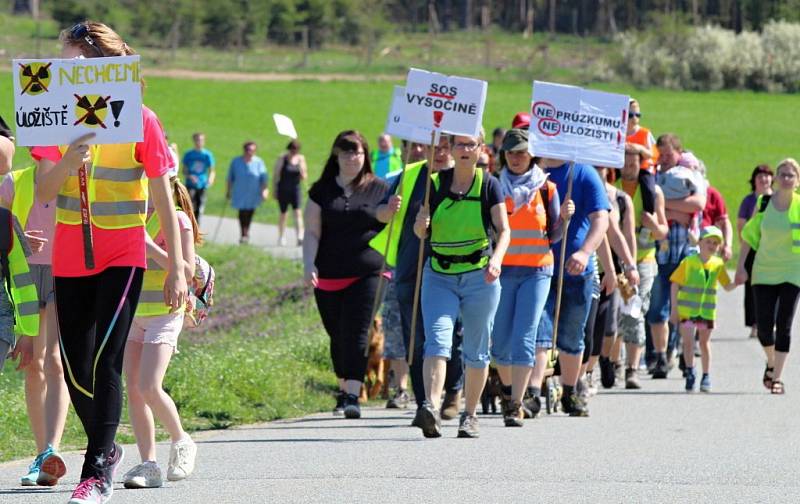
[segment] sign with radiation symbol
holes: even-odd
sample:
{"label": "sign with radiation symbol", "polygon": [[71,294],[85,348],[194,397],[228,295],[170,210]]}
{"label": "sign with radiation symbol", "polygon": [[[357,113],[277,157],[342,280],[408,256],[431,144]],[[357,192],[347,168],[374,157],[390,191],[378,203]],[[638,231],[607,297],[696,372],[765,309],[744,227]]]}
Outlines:
{"label": "sign with radiation symbol", "polygon": [[50,69],[52,62],[45,63],[43,62],[34,62],[26,64],[19,63],[19,81],[22,86],[21,94],[25,94],[33,96],[48,92],[50,83],[51,75]]}
{"label": "sign with radiation symbol", "polygon": [[92,128],[101,127],[103,130],[107,128],[104,122],[108,112],[108,107],[110,96],[105,97],[98,95],[86,95],[82,96],[75,94],[74,96],[77,101],[75,107],[75,114],[76,120],[73,125],[83,124]]}

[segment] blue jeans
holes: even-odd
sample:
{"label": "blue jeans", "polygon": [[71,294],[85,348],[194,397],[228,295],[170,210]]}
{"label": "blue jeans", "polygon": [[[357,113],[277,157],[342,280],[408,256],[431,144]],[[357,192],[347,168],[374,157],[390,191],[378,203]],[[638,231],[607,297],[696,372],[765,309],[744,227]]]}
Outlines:
{"label": "blue jeans", "polygon": [[[584,338],[584,331],[591,307],[594,284],[594,274],[576,276],[565,274],[564,277],[561,308],[559,320],[559,330],[556,345],[559,350],[565,354],[578,356],[582,354],[585,347]],[[550,291],[539,326],[537,339],[543,340],[547,338],[552,342],[553,322],[555,315],[555,303],[557,292],[557,278],[553,277]]]}
{"label": "blue jeans", "polygon": [[484,277],[485,273],[483,269],[461,274],[448,275],[434,272],[427,263],[424,271],[422,285],[422,309],[426,335],[424,357],[441,357],[450,358],[455,324],[460,315],[463,325],[463,336],[462,351],[465,367],[487,368],[490,360],[489,343],[495,315],[500,296],[501,286],[499,280],[486,284]]}
{"label": "blue jeans", "polygon": [[656,324],[665,322],[669,320],[671,305],[671,286],[670,277],[677,268],[679,263],[658,264],[658,273],[654,282],[651,293],[650,305],[646,315],[647,322],[651,324]]}
{"label": "blue jeans", "polygon": [[502,289],[500,299],[495,317],[492,335],[491,354],[496,363],[503,366],[522,366],[533,367],[535,363],[536,338],[540,320],[549,293],[552,276],[552,268],[543,269],[539,268],[512,267],[503,269],[500,279]]}

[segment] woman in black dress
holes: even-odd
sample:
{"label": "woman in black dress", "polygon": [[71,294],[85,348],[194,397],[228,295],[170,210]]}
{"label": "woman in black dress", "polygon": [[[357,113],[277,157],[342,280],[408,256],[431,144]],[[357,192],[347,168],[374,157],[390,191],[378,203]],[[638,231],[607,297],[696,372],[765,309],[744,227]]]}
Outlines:
{"label": "woman in black dress", "polygon": [[292,207],[295,219],[295,226],[297,234],[297,246],[302,245],[304,229],[303,219],[301,213],[301,182],[307,178],[307,170],[306,161],[303,155],[299,153],[300,149],[300,142],[292,139],[287,146],[287,152],[280,156],[277,160],[274,167],[274,193],[278,200],[280,212],[279,221],[279,245],[283,247],[286,243],[284,234],[289,206]]}

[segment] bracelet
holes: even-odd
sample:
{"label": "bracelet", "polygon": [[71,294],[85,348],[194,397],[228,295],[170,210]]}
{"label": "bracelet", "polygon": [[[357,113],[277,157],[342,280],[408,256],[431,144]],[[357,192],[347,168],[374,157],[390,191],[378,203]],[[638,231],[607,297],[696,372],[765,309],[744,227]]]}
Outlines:
{"label": "bracelet", "polygon": [[627,264],[623,264],[622,269],[623,272],[625,273],[636,270],[636,266],[635,265]]}

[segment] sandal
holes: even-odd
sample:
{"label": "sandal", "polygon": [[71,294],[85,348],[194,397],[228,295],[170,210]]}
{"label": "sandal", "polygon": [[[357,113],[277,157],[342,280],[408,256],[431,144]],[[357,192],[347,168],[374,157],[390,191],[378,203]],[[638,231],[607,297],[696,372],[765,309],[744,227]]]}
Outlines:
{"label": "sandal", "polygon": [[767,365],[764,372],[762,380],[764,387],[769,390],[772,390],[773,386],[773,379],[774,367],[770,367]]}
{"label": "sandal", "polygon": [[771,393],[777,395],[783,395],[785,392],[784,386],[783,382],[779,380],[776,380],[772,382]]}

